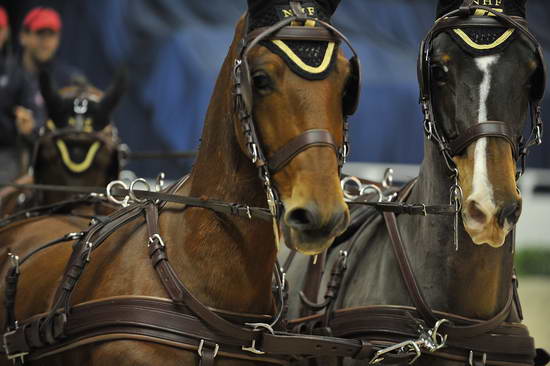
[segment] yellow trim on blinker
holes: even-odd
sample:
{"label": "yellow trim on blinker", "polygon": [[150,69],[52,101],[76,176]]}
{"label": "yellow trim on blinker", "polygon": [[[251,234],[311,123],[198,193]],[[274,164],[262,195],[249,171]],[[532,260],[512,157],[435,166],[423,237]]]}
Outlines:
{"label": "yellow trim on blinker", "polygon": [[490,44],[479,44],[473,41],[465,32],[460,29],[453,29],[454,32],[469,46],[475,49],[480,50],[487,50],[492,49],[504,43],[513,33],[515,29],[509,29],[505,32],[496,40]]}
{"label": "yellow trim on blinker", "polygon": [[281,40],[273,40],[272,42],[278,47],[297,65],[303,70],[312,74],[318,74],[323,72],[327,69],[330,64],[335,47],[335,42],[329,42],[325,54],[324,58],[321,64],[317,67],[313,67],[306,64]]}
{"label": "yellow trim on blinker", "polygon": [[68,151],[68,149],[64,141],[60,139],[56,140],[56,144],[59,150],[63,161],[66,166],[70,170],[75,173],[81,173],[85,171],[90,167],[101,144],[97,141],[92,144],[89,149],[85,158],[82,162],[78,163],[73,162]]}

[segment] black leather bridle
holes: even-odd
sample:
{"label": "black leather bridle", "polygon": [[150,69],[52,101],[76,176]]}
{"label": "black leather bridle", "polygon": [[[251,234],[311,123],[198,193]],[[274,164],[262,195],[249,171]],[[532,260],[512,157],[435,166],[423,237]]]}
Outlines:
{"label": "black leather bridle", "polygon": [[[460,8],[450,12],[438,19],[421,44],[418,62],[418,75],[420,87],[420,101],[424,115],[424,128],[427,138],[435,143],[443,156],[447,166],[457,182],[458,171],[453,161],[452,157],[462,152],[469,144],[482,137],[496,137],[505,139],[511,146],[514,158],[519,161],[518,178],[525,172],[525,160],[530,148],[542,143],[543,129],[543,122],[541,116],[541,102],[544,96],[547,71],[542,48],[533,34],[528,30],[526,20],[520,17],[506,15],[488,7],[474,5],[472,0],[464,0]],[[542,77],[534,85],[530,96],[531,132],[527,140],[506,123],[501,121],[484,121],[469,128],[457,137],[451,140],[441,132],[442,130],[435,118],[432,100],[430,71],[432,43],[436,36],[450,28],[459,28],[475,27],[509,27],[524,35],[536,50],[540,70],[534,75]],[[492,16],[473,16],[477,8],[488,12]]]}
{"label": "black leather bridle", "polygon": [[[245,138],[248,156],[258,169],[260,178],[264,184],[271,213],[277,221],[284,210],[278,194],[271,180],[271,176],[282,169],[296,156],[311,147],[322,146],[333,148],[337,155],[340,167],[344,164],[349,153],[347,116],[354,114],[358,106],[361,78],[361,70],[358,55],[347,38],[333,26],[324,21],[306,16],[301,10],[299,2],[290,0],[290,5],[295,15],[285,19],[271,26],[256,29],[251,32],[240,41],[237,59],[235,60],[234,75],[235,110],[241,122],[242,130]],[[259,137],[253,114],[253,84],[248,62],[249,52],[263,40],[281,40],[318,41],[339,42],[344,41],[354,55],[350,60],[351,72],[343,102],[344,127],[343,141],[337,143],[329,131],[322,129],[307,130],[290,141],[268,157],[264,152],[263,146]],[[290,23],[297,21],[302,23],[306,20],[314,20],[318,27],[294,26]]]}

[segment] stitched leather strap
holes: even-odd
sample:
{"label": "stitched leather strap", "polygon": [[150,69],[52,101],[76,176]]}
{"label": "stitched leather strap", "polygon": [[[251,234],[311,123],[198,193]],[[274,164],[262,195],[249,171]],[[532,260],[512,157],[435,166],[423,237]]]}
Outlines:
{"label": "stitched leather strap", "polygon": [[517,158],[518,154],[518,138],[513,128],[504,122],[496,121],[487,121],[474,125],[469,128],[457,138],[449,142],[449,146],[452,157],[453,156],[460,154],[469,144],[478,139],[485,137],[496,137],[505,139],[510,145],[512,149],[513,156]]}
{"label": "stitched leather strap", "polygon": [[312,129],[304,132],[290,141],[274,153],[269,158],[269,169],[274,173],[280,170],[294,158],[298,154],[312,147],[325,146],[331,147],[338,154],[338,149],[331,133],[326,130],[318,129]]}
{"label": "stitched leather strap", "polygon": [[[338,310],[333,313],[329,324],[335,337],[355,338],[360,337],[369,342],[378,344],[379,342],[389,344],[418,338],[418,324],[413,320],[421,316],[414,307],[403,306],[365,306]],[[438,358],[462,362],[467,362],[469,349],[473,351],[476,355],[487,354],[487,365],[511,366],[516,365],[532,365],[534,355],[534,340],[529,335],[526,327],[517,323],[506,323],[497,327],[489,334],[483,334],[469,338],[460,338],[449,336],[446,347],[434,353],[426,353]],[[321,323],[324,316],[322,314],[289,321],[289,328],[297,331],[301,329],[316,329],[315,324]],[[477,324],[481,321],[436,311],[435,317],[448,319],[456,324]]]}
{"label": "stitched leather strap", "polygon": [[[384,217],[391,241],[393,250],[399,266],[402,277],[411,298],[421,316],[427,323],[432,328],[439,319],[431,309],[426,300],[415,276],[403,244],[400,234],[395,214],[389,212],[385,212]],[[513,299],[513,286],[510,286],[506,302],[502,310],[492,318],[473,325],[460,326],[443,324],[442,329],[451,337],[465,338],[477,336],[491,331],[503,323],[507,318],[511,310]]]}
{"label": "stitched leather strap", "polygon": [[[339,41],[338,37],[334,35],[331,31],[323,27],[315,27],[293,26],[287,26],[263,38],[265,39],[292,40],[312,41],[325,41],[332,42]],[[264,32],[269,27],[260,27],[250,32],[247,36],[248,43]]]}

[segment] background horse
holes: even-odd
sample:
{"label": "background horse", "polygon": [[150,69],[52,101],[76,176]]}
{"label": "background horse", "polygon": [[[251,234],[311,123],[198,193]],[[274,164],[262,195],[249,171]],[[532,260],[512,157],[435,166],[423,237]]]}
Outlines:
{"label": "background horse", "polygon": [[[458,170],[459,183],[463,193],[458,230],[458,251],[454,243],[454,216],[423,215],[398,215],[398,227],[415,276],[430,308],[475,319],[491,319],[505,307],[510,291],[513,274],[514,240],[512,231],[521,213],[521,196],[516,184],[516,164],[513,145],[502,136],[477,137],[451,158]],[[441,32],[426,46],[430,52],[428,87],[432,94],[436,125],[447,141],[452,141],[477,124],[487,121],[502,121],[519,136],[523,130],[530,101],[537,102],[541,97],[543,64],[532,42],[516,29],[516,37],[492,52],[473,54],[451,34],[454,30]],[[348,255],[347,267],[338,296],[334,301],[334,310],[373,305],[415,306],[401,274],[388,231],[381,216],[374,212],[374,219],[353,225],[355,232],[345,234],[354,238],[330,250],[319,297],[310,299],[321,303],[331,276],[330,269],[341,256],[339,250],[349,250],[351,241],[355,243]],[[425,154],[417,181],[405,202],[430,204],[448,204],[453,183],[450,171],[433,136],[425,141]],[[290,295],[290,318],[299,317],[301,304],[298,292],[304,288],[304,273],[307,267],[307,258],[298,256],[287,275],[292,291]],[[465,364],[421,356],[416,365],[452,365]],[[514,306],[507,321],[520,322],[520,310]],[[351,217],[365,217],[365,212],[373,210],[361,206]],[[363,365],[365,361],[344,360],[345,365]],[[473,362],[481,362],[477,354]]]}
{"label": "background horse", "polygon": [[[229,311],[262,314],[273,314],[272,276],[277,250],[272,224],[224,215],[200,208],[184,208],[168,204],[160,214],[160,232],[172,259],[172,264],[188,289],[204,304]],[[262,46],[252,48],[247,59],[252,77],[253,113],[262,146],[268,158],[278,149],[304,132],[313,129],[325,129],[341,144],[344,140],[343,96],[351,73],[349,61],[338,51],[334,66],[323,80],[309,81],[294,73],[283,59]],[[229,91],[235,87],[232,77],[241,42],[246,35],[245,20],[241,19],[237,26],[234,40],[220,72],[207,114],[197,160],[189,177],[176,193],[193,196],[266,207],[266,193],[257,169],[250,161],[250,153],[242,131],[241,116],[234,109],[234,95]],[[287,233],[287,243],[303,253],[314,254],[325,250],[348,225],[349,214],[339,182],[339,162],[333,148],[326,146],[311,146],[297,154],[271,178],[285,209],[278,222],[280,230]],[[151,265],[147,253],[148,234],[141,222],[129,224],[117,231],[96,251],[73,296],[74,303],[124,294],[166,297],[163,287]],[[77,364],[86,365],[196,365],[197,353],[146,342],[120,340],[87,346],[33,363],[37,365]],[[72,249],[68,246],[58,246],[38,255],[22,268],[16,312],[19,320],[48,309],[57,283]],[[14,225],[0,231],[3,266],[7,270],[7,248],[23,255],[34,246],[76,229],[67,218],[50,217]],[[218,356],[220,365],[243,365],[251,362],[240,360],[228,360]],[[5,359],[0,364],[9,364]]]}
{"label": "background horse", "polygon": [[[120,74],[105,94],[84,81],[75,81],[74,85],[66,87],[57,92],[52,84],[52,80],[46,72],[40,74],[40,86],[50,117],[46,126],[44,126],[36,143],[31,168],[32,173],[17,180],[18,183],[29,183],[74,186],[106,186],[109,182],[118,178],[120,167],[119,147],[121,143],[111,120],[112,113],[124,91],[125,80]],[[24,192],[7,186],[0,194],[3,215],[11,214],[18,210],[38,205],[49,204],[68,199],[73,195],[62,192],[50,192],[46,191]]]}

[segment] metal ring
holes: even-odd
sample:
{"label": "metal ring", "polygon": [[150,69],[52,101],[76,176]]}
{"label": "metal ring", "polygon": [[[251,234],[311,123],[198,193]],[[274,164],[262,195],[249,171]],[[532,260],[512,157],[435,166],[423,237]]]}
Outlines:
{"label": "metal ring", "polygon": [[113,188],[119,186],[126,190],[128,190],[128,186],[123,181],[119,180],[116,180],[109,183],[106,188],[106,195],[109,201],[122,206],[125,207],[128,203],[128,196],[126,196],[123,200],[119,200],[115,198],[113,194],[111,192]]}
{"label": "metal ring", "polygon": [[366,194],[369,191],[373,191],[377,194],[378,198],[377,200],[378,202],[382,202],[384,197],[383,194],[382,190],[377,186],[372,184],[368,184],[368,185],[363,186],[360,191],[360,195],[362,196]]}
{"label": "metal ring", "polygon": [[132,181],[129,188],[129,196],[132,201],[139,203],[143,203],[147,201],[147,199],[140,199],[135,195],[134,188],[135,184],[140,183],[141,183],[146,186],[146,191],[148,191],[149,192],[151,188],[150,187],[149,183],[143,178],[139,178]]}
{"label": "metal ring", "polygon": [[391,187],[393,183],[393,179],[394,171],[392,168],[387,168],[384,173],[383,181],[382,182],[382,186],[386,189],[390,188]]}
{"label": "metal ring", "polygon": [[354,195],[350,193],[349,192],[346,188],[346,185],[348,185],[348,183],[352,183],[356,185],[359,192],[361,192],[362,187],[362,183],[361,182],[357,177],[353,176],[349,176],[344,178],[341,180],[341,187],[343,191],[344,195],[345,198],[351,200],[355,199],[356,198],[360,196],[358,195]]}

